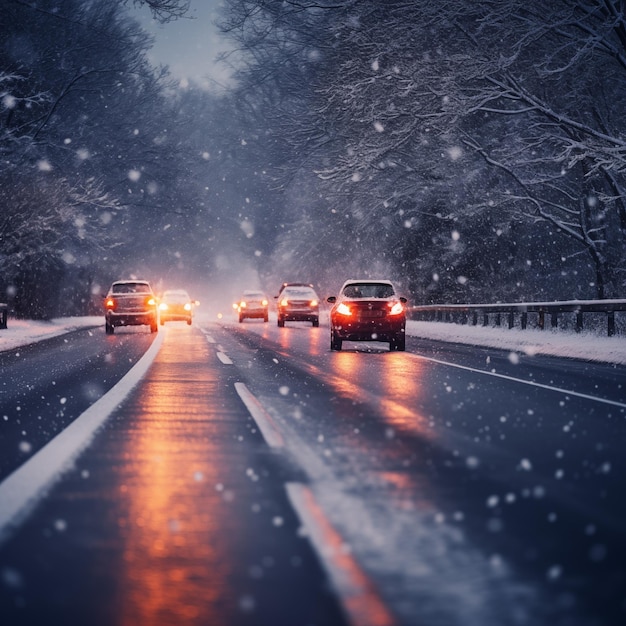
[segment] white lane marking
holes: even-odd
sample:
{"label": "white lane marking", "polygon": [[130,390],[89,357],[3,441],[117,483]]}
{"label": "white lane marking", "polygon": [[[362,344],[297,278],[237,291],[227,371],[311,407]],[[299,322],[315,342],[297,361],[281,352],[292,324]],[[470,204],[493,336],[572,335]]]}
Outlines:
{"label": "white lane marking", "polygon": [[289,499],[307,533],[309,539],[332,583],[352,626],[391,626],[396,622],[377,592],[372,582],[362,570],[350,552],[348,546],[330,522],[317,502],[310,488],[300,483],[287,483],[286,488]]}
{"label": "white lane marking", "polygon": [[248,389],[244,383],[238,382],[235,385],[235,389],[246,407],[258,426],[267,444],[271,447],[284,447],[284,440],[271,416],[267,413],[259,401]]}
{"label": "white lane marking", "polygon": [[220,351],[216,352],[218,358],[223,364],[232,365],[233,363],[231,359],[224,353]]}
{"label": "white lane marking", "polygon": [[495,377],[506,380],[520,383],[581,398],[622,408],[626,408],[626,403],[621,402],[590,395],[545,384],[518,378],[485,370],[469,367],[440,360],[432,357],[428,357],[413,353],[412,355],[417,358],[468,371]]}
{"label": "white lane marking", "polygon": [[97,432],[147,372],[162,345],[165,333],[158,333],[148,350],[144,354],[122,379],[25,463],[6,478],[0,485],[0,541],[11,527],[15,527],[21,522],[46,494],[52,485],[71,467],[78,456],[92,441]]}
{"label": "white lane marking", "polygon": [[201,327],[200,326],[200,330],[204,335],[208,342],[212,344],[215,343],[215,339],[210,334],[207,330]]}

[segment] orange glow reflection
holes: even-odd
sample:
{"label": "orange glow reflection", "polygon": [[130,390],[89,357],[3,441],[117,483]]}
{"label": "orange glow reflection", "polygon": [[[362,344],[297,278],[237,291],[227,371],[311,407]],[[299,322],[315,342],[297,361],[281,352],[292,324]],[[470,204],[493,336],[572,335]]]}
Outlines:
{"label": "orange glow reflection", "polygon": [[[420,384],[423,367],[422,363],[406,354],[398,353],[386,353],[364,354],[360,352],[348,352],[342,351],[333,355],[332,364],[336,376],[332,377],[333,386],[341,395],[366,400],[377,406],[384,421],[395,429],[411,432],[417,432],[426,437],[432,436],[427,419],[414,407],[419,401],[421,390]],[[381,390],[376,394],[370,391],[373,376],[381,382]]]}
{"label": "orange glow reflection", "polygon": [[225,504],[216,493],[219,455],[212,454],[207,416],[213,384],[209,368],[188,368],[188,364],[208,359],[206,343],[195,340],[190,330],[170,330],[147,379],[141,398],[136,398],[129,408],[136,416],[124,442],[126,462],[119,468],[122,496],[127,511],[119,521],[125,542],[120,585],[119,623],[123,625],[178,623],[224,624],[224,616],[214,614],[219,598],[223,599],[230,568],[225,548],[210,538],[222,533],[227,520],[221,519]]}

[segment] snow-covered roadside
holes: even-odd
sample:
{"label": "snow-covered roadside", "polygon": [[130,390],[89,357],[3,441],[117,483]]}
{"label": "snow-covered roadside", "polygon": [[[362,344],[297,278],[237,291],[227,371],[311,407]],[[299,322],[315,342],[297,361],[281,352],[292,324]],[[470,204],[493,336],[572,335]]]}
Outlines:
{"label": "snow-covered roadside", "polygon": [[51,338],[80,328],[101,326],[104,328],[104,316],[88,316],[84,317],[61,318],[48,321],[40,321],[9,319],[7,329],[0,329],[0,351],[8,350]]}
{"label": "snow-covered roadside", "polygon": [[626,337],[620,336],[608,337],[590,333],[577,333],[555,330],[519,329],[497,328],[456,324],[452,323],[407,321],[407,334],[414,337],[510,350],[512,352],[533,355],[540,354],[619,364],[626,364]]}
{"label": "snow-covered roadside", "polygon": [[[480,346],[492,347],[529,355],[538,354],[549,355],[626,365],[626,337],[621,336],[607,337],[591,333],[582,333],[578,334],[564,331],[526,329],[490,328],[449,323],[407,321],[407,334],[415,337]],[[86,317],[63,318],[47,321],[9,320],[8,329],[0,329],[0,351],[11,349],[53,337],[79,328],[104,326],[102,316],[90,316]]]}

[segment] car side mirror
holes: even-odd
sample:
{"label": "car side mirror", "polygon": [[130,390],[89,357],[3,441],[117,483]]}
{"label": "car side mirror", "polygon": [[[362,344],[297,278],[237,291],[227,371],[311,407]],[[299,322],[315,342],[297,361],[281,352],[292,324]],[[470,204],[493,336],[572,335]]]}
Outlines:
{"label": "car side mirror", "polygon": [[337,298],[335,296],[331,296],[326,299],[327,302],[332,304],[336,302]]}
{"label": "car side mirror", "polygon": [[403,297],[400,297],[399,299],[402,304],[406,304],[408,302],[407,298]]}

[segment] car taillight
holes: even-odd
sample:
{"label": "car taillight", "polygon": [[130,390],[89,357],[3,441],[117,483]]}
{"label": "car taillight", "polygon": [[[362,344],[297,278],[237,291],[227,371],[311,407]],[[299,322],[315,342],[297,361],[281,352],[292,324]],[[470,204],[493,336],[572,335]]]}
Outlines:
{"label": "car taillight", "polygon": [[338,314],[348,316],[352,315],[352,311],[351,310],[346,304],[342,303],[340,303],[337,307],[336,311]]}
{"label": "car taillight", "polygon": [[313,307],[318,306],[318,301],[314,299],[309,302],[310,306]]}
{"label": "car taillight", "polygon": [[403,313],[404,312],[404,308],[401,302],[397,302],[393,303],[390,302],[388,305],[390,308],[389,314],[392,315],[398,315]]}
{"label": "car taillight", "polygon": [[116,308],[116,301],[112,298],[108,298],[105,303],[106,308],[112,310]]}
{"label": "car taillight", "polygon": [[285,298],[280,301],[280,306],[286,307],[287,305],[288,307],[289,302],[287,298]]}
{"label": "car taillight", "polygon": [[155,298],[151,297],[146,300],[146,304],[149,306],[155,306],[156,304]]}
{"label": "car taillight", "polygon": [[168,305],[164,302],[162,302],[161,304],[160,302],[159,308],[160,310],[165,311],[168,309]]}
{"label": "car taillight", "polygon": [[184,308],[186,311],[190,311],[191,309],[191,304],[189,303],[185,303]]}
{"label": "car taillight", "polygon": [[263,299],[261,303],[263,307],[264,306],[268,306],[268,300],[264,299]]}
{"label": "car taillight", "polygon": [[240,308],[245,308],[247,307],[247,303],[245,301],[241,301],[239,305]]}

